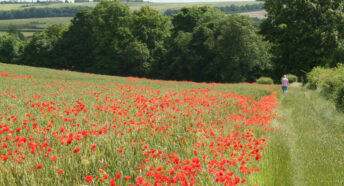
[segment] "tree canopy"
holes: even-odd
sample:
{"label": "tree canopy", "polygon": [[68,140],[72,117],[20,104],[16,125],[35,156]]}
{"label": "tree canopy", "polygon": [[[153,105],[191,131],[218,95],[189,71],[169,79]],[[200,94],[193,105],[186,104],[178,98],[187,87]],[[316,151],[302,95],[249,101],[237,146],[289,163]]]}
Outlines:
{"label": "tree canopy", "polygon": [[340,40],[343,36],[344,11],[342,0],[325,0],[321,1],[309,0],[265,0],[264,7],[268,13],[268,17],[261,25],[261,32],[267,40],[273,43],[272,52],[274,56],[274,60],[275,77],[280,77],[282,73],[292,73],[301,76],[305,76],[305,72],[309,72],[315,66],[330,64],[335,60],[334,55]]}

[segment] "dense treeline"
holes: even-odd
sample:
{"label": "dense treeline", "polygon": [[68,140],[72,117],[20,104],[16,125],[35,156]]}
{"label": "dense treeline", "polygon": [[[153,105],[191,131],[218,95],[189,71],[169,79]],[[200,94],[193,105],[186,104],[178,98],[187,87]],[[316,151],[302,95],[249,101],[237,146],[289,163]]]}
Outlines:
{"label": "dense treeline", "polygon": [[36,8],[34,7],[16,10],[2,11],[0,11],[0,20],[12,19],[33,18],[54,17],[74,17],[76,13],[82,9],[91,9],[90,7],[82,6],[73,6],[71,7],[51,8]]}
{"label": "dense treeline", "polygon": [[273,76],[279,78],[281,72],[287,72],[295,74],[305,80],[306,78],[306,73],[311,71],[313,67],[320,66],[334,66],[339,62],[344,62],[344,0],[301,1],[297,0],[265,0],[264,7],[267,12],[267,19],[262,22],[261,27],[261,32],[269,42],[273,43],[271,52],[273,56],[274,71]]}
{"label": "dense treeline", "polygon": [[[218,7],[214,7],[216,8],[223,12],[227,14],[238,13],[254,11],[262,10],[263,8],[263,4],[254,4],[250,5],[244,5],[240,6],[234,5]],[[166,16],[171,16],[179,12],[181,10],[179,9],[169,9],[164,12],[165,17]]]}
{"label": "dense treeline", "polygon": [[226,15],[217,9],[208,7],[200,7],[184,8],[171,18],[162,15],[156,10],[149,7],[143,7],[139,10],[131,11],[126,4],[116,1],[102,1],[92,10],[85,9],[78,12],[72,20],[70,25],[66,28],[60,25],[49,26],[43,33],[36,33],[31,39],[21,42],[15,34],[0,36],[0,61],[34,66],[69,69],[77,71],[126,76],[136,76],[165,79],[186,80],[212,82],[231,82],[254,81],[256,77],[271,71],[270,57],[268,50],[270,46],[257,34],[257,30],[250,18],[238,15]]}

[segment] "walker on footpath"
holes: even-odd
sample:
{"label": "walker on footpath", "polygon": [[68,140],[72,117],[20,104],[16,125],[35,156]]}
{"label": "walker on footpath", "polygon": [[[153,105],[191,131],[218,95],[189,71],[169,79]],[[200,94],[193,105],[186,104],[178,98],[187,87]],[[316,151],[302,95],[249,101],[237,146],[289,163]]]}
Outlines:
{"label": "walker on footpath", "polygon": [[288,89],[289,81],[290,80],[288,80],[286,75],[285,74],[281,81],[282,85],[283,94],[286,94]]}

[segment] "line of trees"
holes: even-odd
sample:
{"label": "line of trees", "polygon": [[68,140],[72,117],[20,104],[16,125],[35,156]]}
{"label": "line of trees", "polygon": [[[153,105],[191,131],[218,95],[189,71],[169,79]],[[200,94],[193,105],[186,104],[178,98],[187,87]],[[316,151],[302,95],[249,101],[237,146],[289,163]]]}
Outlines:
{"label": "line of trees", "polygon": [[92,10],[86,9],[79,11],[66,29],[60,25],[49,26],[43,33],[36,33],[30,40],[22,41],[14,33],[0,37],[0,61],[11,63],[53,68],[63,68],[77,71],[126,76],[136,76],[165,79],[184,80],[203,82],[231,82],[254,81],[256,77],[271,71],[270,56],[268,52],[270,45],[262,40],[262,37],[257,34],[257,30],[250,18],[238,15],[226,15],[216,8],[202,7],[183,8],[180,12],[170,18],[162,15],[156,10],[149,7],[143,7],[139,10],[131,11],[128,6],[117,0],[112,1],[102,1]]}
{"label": "line of trees", "polygon": [[34,7],[16,10],[0,11],[0,20],[14,19],[33,18],[54,17],[74,17],[77,12],[83,9],[91,9],[91,7],[81,6],[69,6],[71,7],[51,8],[36,8]]}
{"label": "line of trees", "polygon": [[[227,14],[238,13],[254,11],[258,11],[263,9],[263,4],[254,4],[250,5],[241,5],[243,6],[234,5],[218,7],[214,7],[216,8],[223,12]],[[165,16],[171,16],[178,13],[181,10],[179,9],[167,9],[164,13]]]}

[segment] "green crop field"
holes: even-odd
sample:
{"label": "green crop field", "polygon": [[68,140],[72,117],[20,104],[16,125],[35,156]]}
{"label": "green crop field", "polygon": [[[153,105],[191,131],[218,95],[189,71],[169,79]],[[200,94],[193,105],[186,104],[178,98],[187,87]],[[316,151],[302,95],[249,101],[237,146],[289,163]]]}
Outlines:
{"label": "green crop field", "polygon": [[59,24],[66,25],[70,23],[71,17],[55,17],[51,18],[39,18],[21,19],[1,20],[0,21],[0,34],[5,33],[8,29],[10,25],[11,25],[15,26],[21,33],[22,31],[25,36],[30,36],[34,33],[43,31],[44,29],[50,25],[55,24]]}
{"label": "green crop field", "polygon": [[141,78],[108,76],[5,64],[0,64],[0,185],[121,185],[155,183],[185,185],[192,183],[196,185],[222,185],[226,184],[249,185],[344,185],[344,146],[343,129],[344,115],[336,111],[334,105],[321,97],[318,92],[307,90],[299,85],[291,86],[287,94],[282,96],[280,87],[276,85],[201,83],[153,80]]}

